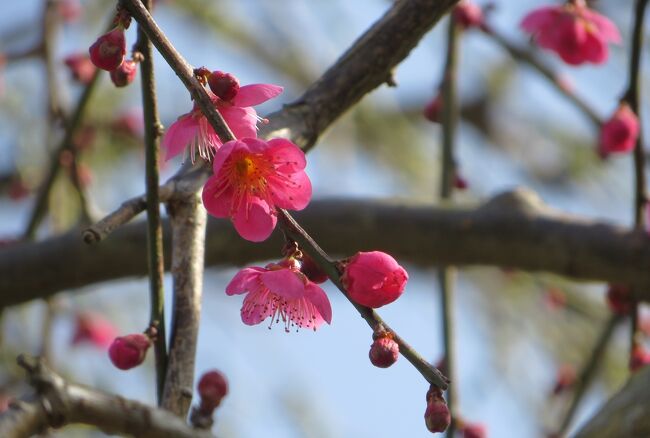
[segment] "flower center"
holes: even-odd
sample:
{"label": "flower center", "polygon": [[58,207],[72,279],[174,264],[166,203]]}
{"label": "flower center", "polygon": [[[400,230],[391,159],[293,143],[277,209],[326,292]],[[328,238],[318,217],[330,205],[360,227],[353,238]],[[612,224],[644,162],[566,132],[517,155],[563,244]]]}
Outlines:
{"label": "flower center", "polygon": [[256,165],[252,159],[248,157],[244,157],[235,163],[235,168],[241,180],[250,180],[252,175],[256,173],[257,169]]}

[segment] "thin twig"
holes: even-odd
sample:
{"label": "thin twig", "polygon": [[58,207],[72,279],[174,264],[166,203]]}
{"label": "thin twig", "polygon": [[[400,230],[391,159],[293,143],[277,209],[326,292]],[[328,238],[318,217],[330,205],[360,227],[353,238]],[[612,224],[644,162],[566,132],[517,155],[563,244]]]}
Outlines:
{"label": "thin twig", "polygon": [[[451,200],[457,169],[454,155],[455,137],[459,113],[459,108],[456,88],[458,47],[458,27],[456,21],[450,16],[448,24],[446,59],[443,73],[442,90],[442,157],[441,162],[442,168],[440,186],[440,197],[443,202]],[[447,376],[453,383],[447,390],[447,402],[452,420],[446,432],[447,437],[453,438],[458,418],[458,382],[456,378],[453,311],[454,307],[455,269],[449,266],[444,266],[438,272],[440,291],[441,314],[444,350],[443,364]]]}
{"label": "thin twig", "polygon": [[55,150],[50,161],[50,166],[44,180],[41,184],[37,194],[35,203],[24,234],[25,238],[32,238],[45,214],[47,209],[47,204],[48,198],[61,166],[60,158],[62,153],[67,150],[71,150],[73,146],[73,137],[80,123],[94,89],[98,81],[100,71],[98,68],[91,80],[84,89],[73,113],[67,124],[63,138]]}
{"label": "thin twig", "polygon": [[20,366],[26,370],[31,384],[37,393],[11,403],[9,409],[0,414],[0,435],[4,438],[22,438],[44,433],[50,427],[59,428],[69,424],[85,424],[93,426],[110,435],[115,434],[145,438],[206,438],[214,436],[207,431],[202,431],[191,428],[182,420],[162,409],[152,407],[145,404],[67,381],[44,364],[41,360],[20,356],[18,360]]}
{"label": "thin twig", "polygon": [[578,108],[594,125],[599,126],[603,123],[602,119],[590,105],[580,97],[570,90],[570,87],[549,67],[532,53],[513,44],[488,25],[481,27],[485,34],[489,36],[498,44],[503,48],[516,60],[529,66],[546,78],[552,86]]}
{"label": "thin twig", "polygon": [[336,265],[332,260],[286,210],[278,209],[278,215],[280,219],[280,225],[285,233],[299,244],[300,248],[307,253],[346,297],[374,331],[381,328],[392,333],[395,340],[399,346],[400,353],[417,369],[428,382],[444,390],[448,388],[449,381],[443,374],[424,359],[404,340],[385,323],[374,310],[357,304],[350,299],[340,279],[340,273]]}
{"label": "thin twig", "polygon": [[613,335],[615,328],[622,319],[620,315],[616,314],[612,314],[604,325],[602,331],[598,337],[577,379],[573,396],[569,407],[557,431],[553,436],[564,437],[573,420],[579,405],[593,380],[594,377],[602,362],[607,346]]}
{"label": "thin twig", "polygon": [[[159,406],[162,402],[167,368],[166,333],[165,324],[164,287],[163,233],[160,212],[160,203],[158,187],[159,183],[159,174],[158,170],[160,137],[162,132],[162,125],[159,119],[153,67],[153,55],[152,46],[142,28],[138,25],[138,39],[136,43],[136,49],[144,56],[140,64],[142,87],[142,99],[145,131],[144,138],[146,157],[146,197],[148,228],[148,257],[150,292],[150,326],[155,327],[156,333],[154,344],[156,368],[157,395]],[[145,6],[149,11],[152,7],[152,0],[145,0]]]}
{"label": "thin twig", "polygon": [[[633,154],[634,166],[634,198],[633,203],[634,225],[637,229],[643,229],[645,225],[645,209],[647,201],[647,194],[645,168],[645,154],[643,142],[643,131],[639,104],[640,96],[640,85],[639,76],[641,61],[641,55],[643,43],[643,26],[645,11],[649,0],[637,0],[634,15],[634,20],[629,68],[629,83],[623,98],[629,105],[631,109],[637,116],[639,120],[639,131]],[[631,312],[630,356],[633,352],[637,342],[638,320],[638,303],[635,299]]]}

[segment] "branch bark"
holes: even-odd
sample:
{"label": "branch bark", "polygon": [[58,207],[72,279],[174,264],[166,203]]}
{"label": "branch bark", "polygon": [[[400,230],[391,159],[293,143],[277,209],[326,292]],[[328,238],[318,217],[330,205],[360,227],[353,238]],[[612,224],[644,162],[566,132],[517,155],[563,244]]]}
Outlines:
{"label": "branch bark", "polygon": [[195,358],[200,316],[203,279],[205,236],[207,216],[198,194],[194,192],[185,200],[172,201],[167,207],[171,218],[172,238],[172,274],[174,283],[171,331],[167,372],[162,400],[162,406],[184,419],[187,414],[191,403],[194,374]]}
{"label": "branch bark", "polygon": [[[379,249],[392,253],[401,260],[425,265],[500,266],[532,271],[545,271],[576,279],[628,284],[636,286],[642,299],[650,300],[650,278],[646,267],[650,265],[650,238],[646,233],[589,219],[566,215],[547,207],[531,192],[520,190],[500,195],[480,207],[443,209],[425,205],[369,200],[329,200],[313,201],[307,209],[294,215],[320,242],[327,242],[327,251],[334,254],[349,255],[361,249]],[[146,274],[146,244],[144,223],[136,223],[122,228],[101,245],[89,246],[81,242],[76,232],[33,243],[20,243],[0,249],[0,304],[11,305],[51,295],[59,291],[113,279]],[[227,220],[210,219],[207,236],[206,265],[242,264],[275,257],[282,242],[278,233],[265,243],[253,244],[240,239]],[[169,254],[169,242],[167,238],[165,254]]]}
{"label": "branch bark", "polygon": [[146,438],[202,438],[213,437],[210,433],[193,429],[184,422],[167,411],[84,386],[68,382],[40,361],[35,359],[20,356],[19,363],[28,373],[31,385],[36,389],[37,394],[12,403],[9,409],[0,415],[0,435],[4,438],[22,438],[42,433],[51,427],[59,428],[69,424],[87,424],[98,428],[108,434],[116,434]]}

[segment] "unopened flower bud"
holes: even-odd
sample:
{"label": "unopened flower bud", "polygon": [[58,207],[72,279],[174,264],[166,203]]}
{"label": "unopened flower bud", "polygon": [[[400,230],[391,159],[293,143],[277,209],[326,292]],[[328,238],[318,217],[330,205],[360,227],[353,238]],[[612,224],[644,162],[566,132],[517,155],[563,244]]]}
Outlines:
{"label": "unopened flower bud", "polygon": [[627,153],[632,151],[635,147],[639,132],[639,119],[627,103],[622,103],[608,121],[603,124],[601,128],[599,154],[606,156],[612,153]]}
{"label": "unopened flower bud", "polygon": [[633,301],[630,292],[629,287],[623,285],[613,284],[609,284],[606,297],[607,303],[611,311],[620,315],[625,315],[629,314],[633,306]]}
{"label": "unopened flower bud", "polygon": [[198,391],[201,401],[201,406],[200,408],[203,413],[209,414],[217,407],[228,392],[228,385],[226,380],[222,373],[216,370],[211,370],[203,374],[197,386]]}
{"label": "unopened flower bud", "polygon": [[637,343],[633,346],[630,358],[629,367],[632,372],[636,371],[650,364],[650,354],[641,344]]}
{"label": "unopened flower bud", "polygon": [[487,430],[484,424],[476,423],[464,423],[460,429],[463,438],[487,438]]}
{"label": "unopened flower bud", "polygon": [[461,2],[453,9],[452,16],[456,23],[463,28],[467,29],[467,28],[479,26],[483,24],[483,13],[480,7],[476,4],[468,0],[466,0]]}
{"label": "unopened flower bud", "polygon": [[114,70],[120,66],[124,60],[126,52],[126,42],[123,28],[117,27],[111,31],[100,36],[93,45],[89,47],[90,58],[94,65],[102,69],[109,71]]}
{"label": "unopened flower bud", "polygon": [[373,365],[380,368],[387,368],[394,364],[399,358],[399,345],[394,341],[390,335],[386,335],[381,337],[376,338],[370,348],[369,355],[370,360]]}
{"label": "unopened flower bud", "polygon": [[570,365],[562,365],[558,370],[555,383],[553,390],[553,394],[557,395],[563,392],[569,388],[573,386],[576,380],[576,372],[574,367]]}
{"label": "unopened flower bud", "polygon": [[115,338],[109,349],[109,357],[114,366],[122,370],[127,370],[135,367],[139,365],[144,361],[147,352],[151,344],[151,339],[144,334],[138,333]]}
{"label": "unopened flower bud", "polygon": [[82,54],[73,54],[68,56],[64,59],[64,63],[68,68],[74,80],[82,84],[88,84],[91,80],[96,71],[96,67],[90,59],[88,55]]}
{"label": "unopened flower bud", "polygon": [[208,84],[213,93],[222,100],[227,101],[231,101],[237,94],[240,87],[239,82],[233,75],[219,71],[213,71],[208,79]]}
{"label": "unopened flower bud", "polygon": [[135,78],[137,71],[137,64],[132,60],[125,60],[120,66],[110,72],[110,76],[111,80],[116,87],[124,87],[130,84]]}
{"label": "unopened flower bud", "polygon": [[451,414],[439,388],[432,386],[427,393],[427,407],[424,416],[426,425],[428,430],[433,433],[443,432],[448,428],[451,422]]}
{"label": "unopened flower bud", "polygon": [[442,101],[442,97],[439,93],[435,98],[430,101],[425,107],[423,111],[423,114],[426,119],[434,123],[440,123],[441,121]]}
{"label": "unopened flower bud", "polygon": [[342,264],[343,272],[341,280],[347,291],[350,298],[358,304],[373,308],[377,308],[395,301],[402,293],[408,279],[408,274],[397,262],[394,258],[387,254],[379,251],[359,252]]}

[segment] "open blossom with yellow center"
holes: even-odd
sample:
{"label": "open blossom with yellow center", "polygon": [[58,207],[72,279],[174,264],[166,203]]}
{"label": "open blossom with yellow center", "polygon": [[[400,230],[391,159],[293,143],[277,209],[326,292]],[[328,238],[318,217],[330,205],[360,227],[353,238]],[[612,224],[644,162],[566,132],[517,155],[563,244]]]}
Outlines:
{"label": "open blossom with yellow center", "polygon": [[238,233],[245,239],[256,242],[265,240],[272,233],[277,221],[275,207],[296,210],[300,210],[306,207],[311,197],[312,190],[310,181],[304,171],[306,164],[304,153],[295,144],[285,139],[274,139],[267,142],[253,138],[244,138],[226,143],[215,154],[213,165],[214,174],[206,183],[203,190],[203,202],[207,212],[216,217],[230,217]]}

